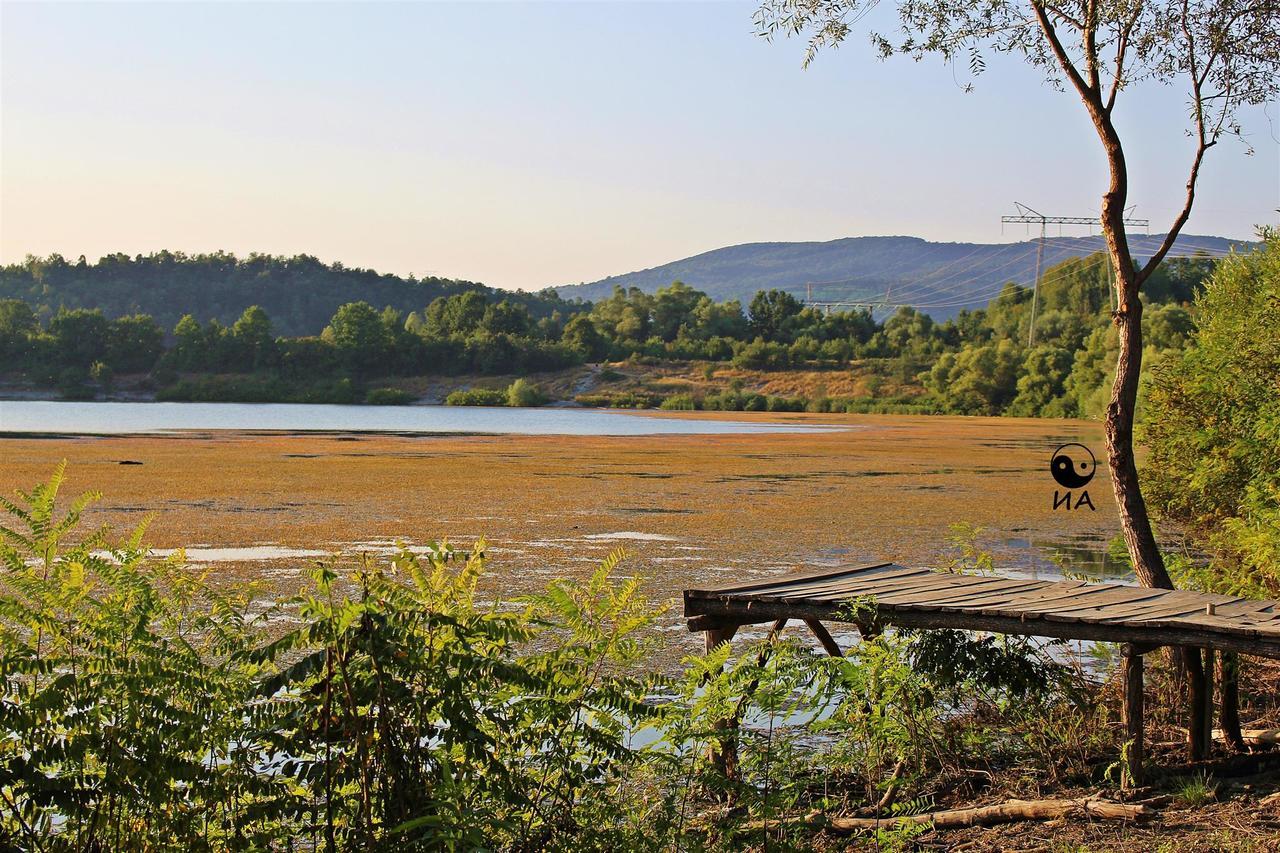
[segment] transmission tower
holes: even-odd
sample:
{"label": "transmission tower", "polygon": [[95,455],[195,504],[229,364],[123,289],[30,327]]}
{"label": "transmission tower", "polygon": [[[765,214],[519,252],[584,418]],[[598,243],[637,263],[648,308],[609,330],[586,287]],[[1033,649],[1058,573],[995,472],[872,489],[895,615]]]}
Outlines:
{"label": "transmission tower", "polygon": [[[1033,285],[1033,299],[1030,316],[1028,346],[1034,346],[1034,329],[1038,298],[1038,288],[1041,278],[1044,249],[1047,235],[1047,224],[1064,225],[1080,225],[1091,226],[1100,225],[1100,219],[1095,217],[1047,216],[1015,201],[1018,214],[1002,216],[1001,220],[1002,224],[1021,223],[1040,225],[1040,236],[1038,242],[1035,279]],[[1127,226],[1149,227],[1149,220],[1124,217],[1123,224]]]}

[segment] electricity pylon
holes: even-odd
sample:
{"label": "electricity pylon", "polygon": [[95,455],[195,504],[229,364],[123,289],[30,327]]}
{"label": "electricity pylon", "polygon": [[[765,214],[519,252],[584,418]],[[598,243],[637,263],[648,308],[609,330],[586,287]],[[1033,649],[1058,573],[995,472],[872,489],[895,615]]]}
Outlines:
{"label": "electricity pylon", "polygon": [[[1040,224],[1041,228],[1037,251],[1036,272],[1033,288],[1033,299],[1029,326],[1028,347],[1034,346],[1034,328],[1038,299],[1038,288],[1042,273],[1042,264],[1048,224],[1100,226],[1100,217],[1046,216],[1020,203],[1015,202],[1018,214],[1010,216],[1002,216],[1001,224],[1018,223]],[[1149,227],[1149,220],[1124,217],[1123,224],[1127,226]]]}

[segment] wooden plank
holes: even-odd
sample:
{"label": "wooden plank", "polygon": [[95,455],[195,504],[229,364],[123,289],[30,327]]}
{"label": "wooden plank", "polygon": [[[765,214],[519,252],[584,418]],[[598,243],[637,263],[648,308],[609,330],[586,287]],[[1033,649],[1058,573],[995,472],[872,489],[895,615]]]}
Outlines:
{"label": "wooden plank", "polygon": [[876,596],[902,589],[931,586],[936,584],[936,575],[931,573],[926,577],[885,578],[873,582],[853,584],[843,581],[835,581],[823,584],[807,584],[787,590],[777,596],[787,598],[854,598]]}
{"label": "wooden plank", "polygon": [[953,588],[954,584],[943,576],[935,575],[927,579],[904,579],[900,581],[887,581],[881,584],[869,585],[852,590],[845,586],[811,588],[807,587],[801,591],[786,594],[786,599],[815,600],[851,600],[864,597],[879,600],[886,596],[907,591],[919,593],[924,593],[930,590],[944,590]]}
{"label": "wooden plank", "polygon": [[689,591],[693,594],[700,595],[746,597],[775,597],[802,590],[823,588],[840,589],[860,588],[888,582],[896,583],[908,578],[933,574],[925,570],[904,570],[900,572],[877,572],[868,577],[849,575],[840,575],[798,580],[782,579],[773,584],[763,585],[755,585],[749,589],[733,591]]}
{"label": "wooden plank", "polygon": [[[1047,583],[1042,588],[1017,595],[1011,600],[1009,605],[1010,609],[1031,606],[1041,601],[1045,601],[1064,597],[1070,590],[1083,588],[1088,585],[1081,582],[1064,582],[1062,583]],[[1004,610],[993,612],[990,615],[1004,615]],[[1020,611],[1014,611],[1012,615],[1020,615]],[[986,614],[988,610],[981,611]]]}
{"label": "wooden plank", "polygon": [[1131,596],[1116,596],[1105,599],[1091,598],[1077,607],[1068,603],[1054,610],[1061,615],[1080,615],[1109,616],[1119,609],[1127,608],[1142,602],[1158,598],[1158,596],[1149,595],[1143,597],[1135,598]]}
{"label": "wooden plank", "polygon": [[994,615],[1019,617],[1030,616],[1039,617],[1052,610],[1064,602],[1074,602],[1094,592],[1089,590],[1087,585],[1082,584],[1081,588],[1071,589],[1064,589],[1055,593],[1051,590],[1044,594],[1013,599],[1007,606],[994,610]]}
{"label": "wooden plank", "polygon": [[827,568],[803,572],[796,572],[765,579],[733,583],[706,588],[686,590],[686,593],[718,594],[747,591],[759,586],[771,586],[779,583],[799,581],[814,578],[860,573],[891,567],[919,573],[927,573],[929,569],[904,567],[891,563],[885,562],[831,569]]}
{"label": "wooden plank", "polygon": [[942,606],[944,601],[962,606],[967,597],[971,597],[977,592],[987,592],[1001,588],[999,584],[993,585],[969,584],[963,585],[958,589],[954,582],[944,581],[942,583],[925,588],[919,587],[908,588],[877,596],[878,603],[898,605],[913,604],[921,606],[936,607]]}
{"label": "wooden plank", "polygon": [[983,592],[979,592],[970,598],[958,597],[954,600],[947,599],[939,601],[939,606],[955,610],[966,610],[980,613],[983,608],[1006,604],[1022,593],[1028,591],[1026,588],[1006,588]]}

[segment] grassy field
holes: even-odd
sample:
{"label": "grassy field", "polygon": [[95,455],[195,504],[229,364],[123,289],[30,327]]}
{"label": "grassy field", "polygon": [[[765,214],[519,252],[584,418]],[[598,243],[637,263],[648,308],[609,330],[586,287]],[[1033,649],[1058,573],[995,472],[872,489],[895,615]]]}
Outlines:
{"label": "grassy field", "polygon": [[950,557],[949,525],[964,521],[986,529],[981,541],[996,553],[998,567],[1030,566],[1042,545],[1101,550],[1117,530],[1109,484],[1101,473],[1089,489],[1097,511],[1055,512],[1048,461],[1055,446],[1077,440],[1101,455],[1101,430],[1098,424],[1068,421],[843,415],[757,415],[733,413],[731,418],[841,424],[845,431],[805,434],[638,437],[405,436],[208,433],[163,437],[5,438],[0,488],[6,494],[41,481],[62,458],[69,462],[68,491],[99,490],[106,495],[88,519],[125,529],[154,513],[149,539],[154,548],[283,546],[282,551],[192,551],[193,562],[209,561],[219,577],[267,580],[279,592],[292,592],[307,560],[289,549],[313,552],[379,550],[399,539],[420,543],[443,537],[466,544],[483,535],[491,545],[494,591],[509,595],[541,587],[550,577],[582,573],[619,544],[631,553],[625,570],[644,576],[654,599],[670,600],[686,585],[712,583],[821,563],[875,559],[934,565]]}

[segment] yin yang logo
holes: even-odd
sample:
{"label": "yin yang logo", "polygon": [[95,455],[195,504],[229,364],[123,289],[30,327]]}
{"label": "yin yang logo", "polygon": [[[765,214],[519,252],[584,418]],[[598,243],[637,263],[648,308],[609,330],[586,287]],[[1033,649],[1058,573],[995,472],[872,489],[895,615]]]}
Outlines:
{"label": "yin yang logo", "polygon": [[1069,443],[1061,446],[1053,453],[1050,464],[1050,472],[1057,483],[1067,489],[1083,489],[1092,479],[1096,472],[1096,460],[1089,448],[1077,443]]}

